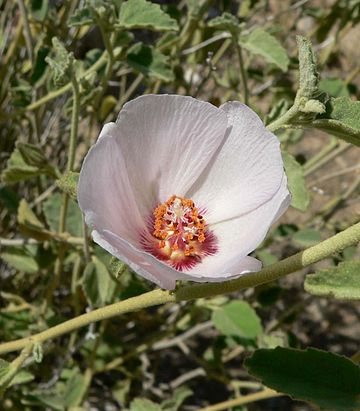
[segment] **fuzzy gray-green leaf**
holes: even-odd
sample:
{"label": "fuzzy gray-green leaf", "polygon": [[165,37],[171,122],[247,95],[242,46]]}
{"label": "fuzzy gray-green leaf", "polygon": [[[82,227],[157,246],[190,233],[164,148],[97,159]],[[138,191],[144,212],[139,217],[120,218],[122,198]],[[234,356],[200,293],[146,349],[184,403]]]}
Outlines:
{"label": "fuzzy gray-green leaf", "polygon": [[290,192],[292,196],[291,205],[301,211],[306,211],[309,205],[310,201],[310,196],[305,183],[305,179],[303,174],[303,170],[300,164],[296,160],[293,156],[286,152],[282,152],[285,170],[288,178],[288,185]]}
{"label": "fuzzy gray-green leaf", "polygon": [[174,79],[174,75],[169,62],[169,58],[152,47],[144,45],[145,44],[138,43],[130,49],[127,55],[127,62],[129,66],[143,74],[147,76],[155,78],[166,82],[170,81]]}
{"label": "fuzzy gray-green leaf", "polygon": [[278,67],[283,71],[286,72],[288,68],[289,63],[289,59],[286,51],[276,38],[261,28],[253,30],[247,37],[241,37],[239,41],[242,46],[251,52],[255,54],[261,55],[269,63],[275,64]]}
{"label": "fuzzy gray-green leaf", "polygon": [[320,296],[327,296],[342,300],[360,300],[360,261],[346,261],[339,264],[338,266],[318,271],[315,274],[307,275],[304,286],[306,291],[312,294]]}
{"label": "fuzzy gray-green leaf", "polygon": [[162,31],[177,30],[178,26],[177,22],[160,8],[160,5],[144,0],[128,0],[121,5],[118,27],[125,29],[146,29]]}
{"label": "fuzzy gray-green leaf", "polygon": [[298,93],[299,97],[303,97],[309,99],[313,97],[318,91],[319,76],[317,71],[316,60],[312,47],[310,40],[302,36],[297,36],[297,41],[299,57],[299,70],[300,72],[299,89]]}

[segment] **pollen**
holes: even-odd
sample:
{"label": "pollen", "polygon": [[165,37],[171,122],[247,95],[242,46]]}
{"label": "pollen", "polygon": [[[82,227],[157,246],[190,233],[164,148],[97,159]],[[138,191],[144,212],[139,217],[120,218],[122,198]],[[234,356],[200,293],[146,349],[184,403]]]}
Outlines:
{"label": "pollen", "polygon": [[154,215],[153,236],[159,240],[158,247],[168,250],[170,253],[169,257],[171,258],[171,253],[175,251],[174,256],[178,257],[180,251],[183,256],[187,257],[196,255],[199,248],[199,244],[206,240],[206,222],[192,200],[173,195],[165,202],[156,207],[153,214]]}
{"label": "pollen", "polygon": [[202,262],[203,258],[216,254],[218,250],[217,238],[206,222],[204,216],[206,213],[206,208],[198,208],[192,200],[175,195],[173,195],[166,201],[155,207],[150,215],[147,229],[142,232],[140,240],[143,249],[151,254],[161,261],[180,271],[190,270]]}

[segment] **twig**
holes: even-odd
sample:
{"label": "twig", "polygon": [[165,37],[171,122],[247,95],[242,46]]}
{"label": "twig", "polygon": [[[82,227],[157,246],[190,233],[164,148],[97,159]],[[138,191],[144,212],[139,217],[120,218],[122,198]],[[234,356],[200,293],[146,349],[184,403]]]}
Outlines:
{"label": "twig", "polygon": [[197,377],[206,376],[206,373],[203,368],[200,367],[185,373],[170,382],[170,386],[173,390],[180,386],[186,382],[193,379]]}
{"label": "twig", "polygon": [[182,56],[191,54],[211,44],[220,40],[225,39],[231,38],[231,34],[227,33],[228,32],[223,32],[200,43],[187,49],[181,51],[180,55]]}
{"label": "twig", "polygon": [[257,393],[251,394],[226,401],[210,406],[201,409],[198,411],[218,411],[227,410],[236,406],[242,405],[269,398],[271,398],[286,395],[277,392],[268,388],[264,389],[264,390]]}
{"label": "twig", "polygon": [[308,184],[311,186],[319,184],[321,182],[327,181],[327,180],[341,176],[357,170],[360,169],[360,165],[354,165],[356,166],[349,167],[335,172],[324,176],[316,180],[309,182]]}
{"label": "twig", "polygon": [[198,324],[185,332],[171,339],[156,342],[152,347],[153,350],[159,350],[172,347],[178,345],[180,341],[181,342],[182,342],[207,329],[212,327],[213,325],[212,321],[208,321]]}
{"label": "twig", "polygon": [[209,283],[183,286],[174,291],[169,291],[158,289],[92,311],[71,319],[30,337],[26,337],[10,342],[0,344],[0,354],[22,349],[34,338],[40,343],[47,340],[58,337],[90,324],[125,313],[132,312],[148,307],[181,301],[185,301],[233,292],[243,288],[254,287],[272,281],[299,270],[314,263],[329,257],[347,247],[357,244],[360,240],[360,222],[332,237],[277,263],[267,266],[261,271],[244,275],[237,279],[220,283]]}

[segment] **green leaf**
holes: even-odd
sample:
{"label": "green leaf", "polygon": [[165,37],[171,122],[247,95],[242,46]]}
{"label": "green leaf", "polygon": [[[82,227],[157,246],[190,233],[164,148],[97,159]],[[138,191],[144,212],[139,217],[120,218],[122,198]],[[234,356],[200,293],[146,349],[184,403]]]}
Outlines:
{"label": "green leaf", "polygon": [[306,38],[301,36],[297,36],[297,42],[299,54],[299,67],[300,75],[298,96],[303,97],[307,99],[311,99],[314,95],[318,94],[319,75],[317,71],[316,60],[312,47],[311,42]]}
{"label": "green leaf", "polygon": [[10,383],[9,382],[8,388],[13,386],[15,385],[24,384],[34,380],[34,375],[29,372],[24,370],[20,370],[15,376]]}
{"label": "green leaf", "polygon": [[[47,222],[49,226],[53,232],[57,232],[59,228],[59,219],[60,211],[62,200],[62,196],[60,193],[56,193],[47,199],[43,204],[43,211]],[[82,214],[80,209],[77,203],[73,200],[69,199],[67,216],[66,223],[66,231],[72,235],[78,237],[82,236],[83,231]]]}
{"label": "green leaf", "polygon": [[69,53],[61,42],[56,37],[52,37],[52,42],[54,53],[54,59],[48,56],[45,60],[48,64],[53,74],[53,78],[55,86],[60,87],[67,83],[71,78],[74,59],[73,53]]}
{"label": "green leaf", "polygon": [[33,352],[32,352],[35,362],[40,363],[42,362],[43,356],[43,349],[41,343],[35,341],[33,348]]}
{"label": "green leaf", "polygon": [[130,407],[130,411],[162,411],[162,407],[159,405],[147,399],[141,398],[136,398],[131,402]]}
{"label": "green leaf", "polygon": [[264,249],[256,252],[257,256],[263,264],[263,266],[266,266],[274,263],[278,261],[278,258],[269,251]]}
{"label": "green leaf", "polygon": [[8,248],[7,251],[0,254],[1,258],[12,267],[19,271],[22,271],[30,274],[38,272],[39,268],[38,264],[34,258],[27,250],[18,248],[14,248],[12,249]]}
{"label": "green leaf", "polygon": [[45,19],[47,15],[48,9],[48,0],[31,0],[31,14],[34,19],[38,21],[43,22]]}
{"label": "green leaf", "polygon": [[10,363],[0,358],[0,380],[2,380],[5,375],[9,372]]}
{"label": "green leaf", "polygon": [[101,262],[97,257],[93,256],[91,262],[89,262],[85,268],[84,273],[82,280],[82,285],[84,292],[86,296],[93,306],[98,307],[105,305],[105,303],[109,301],[114,290],[115,284],[110,275],[104,263]]}
{"label": "green leaf", "polygon": [[68,22],[68,26],[70,27],[74,27],[88,25],[94,24],[94,21],[93,16],[91,11],[89,7],[84,7],[80,9],[77,9],[73,15],[69,17]]}
{"label": "green leaf", "polygon": [[356,130],[360,132],[360,101],[353,101],[349,98],[345,97],[339,97],[331,99],[329,104],[330,108],[330,113],[331,119],[336,120],[347,126]]}
{"label": "green leaf", "polygon": [[127,268],[126,264],[114,257],[112,257],[110,261],[109,268],[110,272],[115,276],[116,280]]}
{"label": "green leaf", "polygon": [[318,230],[306,228],[298,231],[293,235],[292,240],[297,244],[305,248],[315,245],[321,241],[321,235],[319,231]]}
{"label": "green leaf", "polygon": [[31,85],[34,85],[39,81],[44,78],[43,76],[46,70],[47,66],[45,59],[47,56],[50,50],[48,47],[40,47],[37,52],[36,54],[35,63],[33,67],[32,72],[30,79]]}
{"label": "green leaf", "polygon": [[35,239],[42,240],[46,239],[50,236],[48,232],[40,221],[31,209],[28,203],[22,198],[19,205],[17,215],[17,219],[20,226],[20,230],[26,235],[30,237]]}
{"label": "green leaf", "polygon": [[329,77],[330,78],[325,78],[320,80],[319,85],[319,89],[324,92],[328,94],[332,97],[349,97],[349,92],[347,86],[345,82],[339,78]]}
{"label": "green leaf", "polygon": [[184,386],[178,388],[172,393],[172,397],[168,399],[163,401],[161,404],[161,409],[164,411],[175,411],[179,410],[182,404],[185,400],[187,398],[192,395],[193,391],[188,388]]}
{"label": "green leaf", "polygon": [[250,339],[254,339],[262,332],[262,328],[260,320],[255,311],[249,304],[243,301],[233,301],[220,308],[215,310],[212,315],[212,321],[217,329],[223,334],[227,336],[233,336]]}
{"label": "green leaf", "polygon": [[169,58],[158,51],[152,47],[145,45],[141,43],[138,43],[131,48],[128,52],[127,57],[127,62],[129,66],[143,74],[166,82],[172,81],[174,79],[174,75],[169,62]]}
{"label": "green leaf", "polygon": [[34,399],[38,401],[43,405],[44,405],[48,406],[44,409],[48,409],[49,406],[51,410],[61,411],[65,411],[64,400],[63,396],[58,395],[45,392],[41,391],[43,392],[36,393],[38,392],[32,392],[30,398]]}
{"label": "green leaf", "polygon": [[360,261],[346,261],[341,263],[336,267],[325,269],[318,271],[314,274],[307,275],[304,283],[305,290],[311,294],[321,296],[327,296],[342,300],[360,300]]}
{"label": "green leaf", "polygon": [[1,175],[2,181],[7,184],[13,184],[22,181],[26,180],[31,179],[42,174],[42,172],[36,167],[27,165],[18,149],[15,149],[7,162],[7,166],[3,171]]}
{"label": "green leaf", "polygon": [[1,175],[1,179],[8,184],[12,184],[39,176],[43,174],[46,174],[52,177],[56,177],[56,171],[54,167],[50,165],[39,147],[32,144],[18,142],[8,161],[5,169]]}
{"label": "green leaf", "polygon": [[68,380],[66,385],[63,400],[67,410],[69,406],[70,407],[75,407],[81,405],[83,399],[86,393],[88,386],[88,380],[76,369]]}
{"label": "green leaf", "polygon": [[276,331],[269,334],[262,334],[258,337],[257,342],[259,348],[267,348],[265,349],[288,346],[288,339],[287,334],[281,331]]}
{"label": "green leaf", "polygon": [[209,21],[208,26],[211,27],[215,28],[219,30],[225,30],[235,34],[235,33],[239,33],[242,27],[243,26],[239,24],[237,17],[227,12],[225,12],[220,16],[216,17]]}
{"label": "green leaf", "polygon": [[123,29],[146,29],[162,31],[174,30],[178,30],[178,26],[177,22],[161,9],[159,5],[145,0],[128,0],[122,4],[120,11],[119,22],[117,26]]}
{"label": "green leaf", "polygon": [[38,146],[31,144],[27,143],[17,142],[16,146],[20,153],[23,159],[27,165],[32,166],[39,168],[46,166],[48,163],[46,158],[42,151]]}
{"label": "green leaf", "polygon": [[279,347],[275,349],[264,349],[256,350],[252,356],[245,361],[245,365],[251,375],[261,380],[263,384],[273,389],[291,396],[297,399],[311,402],[323,408],[339,411],[349,411],[358,409],[360,405],[360,368],[347,358],[331,353],[310,348],[306,350],[299,350]]}
{"label": "green leaf", "polygon": [[289,59],[286,51],[274,36],[273,36],[264,30],[259,28],[251,32],[248,36],[244,37],[240,37],[240,45],[255,54],[261,55],[269,63],[275,64],[278,67],[283,71],[286,72],[288,68],[289,63]]}
{"label": "green leaf", "polygon": [[287,152],[282,151],[282,155],[285,169],[288,180],[288,187],[292,196],[291,205],[295,208],[301,211],[306,211],[309,205],[310,201],[310,196],[305,183],[305,179],[303,174],[303,170],[302,166],[298,163],[294,157]]}
{"label": "green leaf", "polygon": [[72,198],[76,200],[77,198],[77,188],[80,174],[75,172],[67,172],[61,176],[61,178],[56,181],[57,186],[64,192],[66,193]]}
{"label": "green leaf", "polygon": [[20,198],[16,192],[11,188],[6,186],[2,186],[4,187],[0,187],[0,203],[11,212],[16,212],[18,208],[20,200]]}
{"label": "green leaf", "polygon": [[323,118],[319,118],[311,122],[311,127],[321,130],[329,134],[337,137],[342,139],[347,142],[355,145],[360,147],[360,130],[348,126],[340,121],[336,120]]}

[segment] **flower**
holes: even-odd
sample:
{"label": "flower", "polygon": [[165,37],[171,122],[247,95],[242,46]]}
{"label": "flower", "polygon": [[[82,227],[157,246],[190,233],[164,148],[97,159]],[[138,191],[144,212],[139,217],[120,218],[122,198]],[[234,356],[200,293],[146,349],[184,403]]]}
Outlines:
{"label": "flower", "polygon": [[278,138],[266,129],[258,116],[247,106],[238,102],[227,102],[219,108],[191,97],[175,95],[144,95],[124,105],[116,122],[105,124],[96,143],[87,154],[81,169],[78,190],[78,200],[87,224],[91,227],[93,240],[113,255],[126,263],[138,274],[166,289],[174,289],[177,280],[210,281],[217,282],[237,277],[242,274],[260,270],[262,263],[248,255],[262,242],[270,226],[288,207],[290,200]]}

